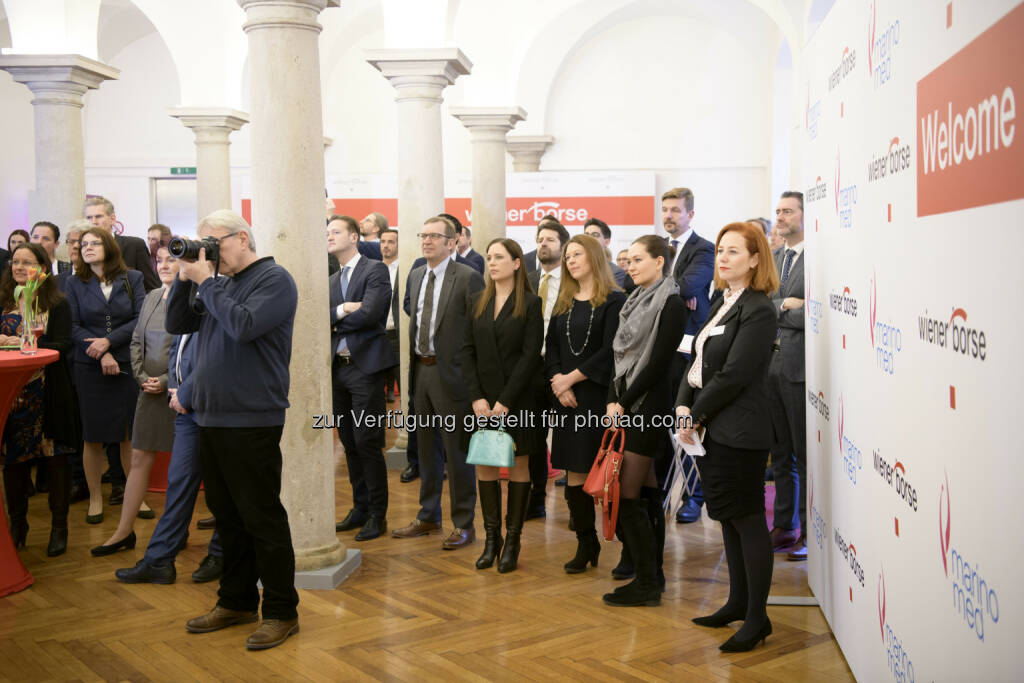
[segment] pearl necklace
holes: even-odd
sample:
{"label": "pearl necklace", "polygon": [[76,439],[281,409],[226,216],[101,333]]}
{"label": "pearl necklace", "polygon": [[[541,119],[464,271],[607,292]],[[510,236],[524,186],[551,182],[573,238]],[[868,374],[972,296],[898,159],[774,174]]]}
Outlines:
{"label": "pearl necklace", "polygon": [[595,311],[596,307],[591,306],[590,318],[589,318],[586,336],[584,344],[578,352],[573,348],[570,333],[572,312],[575,307],[575,300],[574,298],[567,316],[566,327],[566,335],[568,347],[571,353],[577,357],[581,355],[586,348],[590,338]]}

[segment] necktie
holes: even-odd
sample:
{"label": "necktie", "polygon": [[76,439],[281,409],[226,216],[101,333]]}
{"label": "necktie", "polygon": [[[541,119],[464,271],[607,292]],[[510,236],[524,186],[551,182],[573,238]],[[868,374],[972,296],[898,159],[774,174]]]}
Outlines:
{"label": "necktie", "polygon": [[[350,268],[348,265],[342,268],[341,283],[342,300],[344,304],[347,293],[348,283],[348,276]],[[344,336],[339,339],[339,344],[336,350],[337,353],[348,352],[346,338]]]}
{"label": "necktie", "polygon": [[549,280],[551,276],[549,273],[544,273],[541,278],[538,294],[542,301],[542,315],[546,317],[547,315],[547,299]]}
{"label": "necktie", "polygon": [[424,296],[424,301],[420,324],[417,336],[417,345],[422,356],[430,355],[430,337],[434,302],[433,302],[436,277],[434,271],[431,270],[428,275],[428,279]]}
{"label": "necktie", "polygon": [[792,249],[787,249],[785,253],[781,281],[783,284],[787,281],[796,252]]}
{"label": "necktie", "polygon": [[679,240],[675,239],[674,239],[672,240],[671,241],[671,245],[673,248],[674,252],[678,253],[678,244]]}

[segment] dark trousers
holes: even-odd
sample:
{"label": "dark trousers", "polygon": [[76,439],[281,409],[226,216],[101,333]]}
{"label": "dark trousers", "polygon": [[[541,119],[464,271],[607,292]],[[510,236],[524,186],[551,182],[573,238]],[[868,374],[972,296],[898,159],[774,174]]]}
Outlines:
{"label": "dark trousers", "polygon": [[[692,457],[684,455],[681,458],[683,469],[684,481],[688,483],[693,482],[693,492],[687,496],[684,491],[684,499],[688,497],[693,499],[698,505],[704,505],[705,498],[701,481]],[[671,374],[673,393],[673,400],[677,394],[682,381],[685,381],[684,375],[690,361],[690,355],[677,352],[672,355]],[[669,466],[672,462],[670,458],[661,458],[656,461],[656,474],[660,486],[664,486]]]}
{"label": "dark trousers", "polygon": [[[407,460],[409,465],[419,469],[420,465],[418,431],[414,430],[407,433]],[[435,463],[435,467],[439,470],[443,470],[446,456],[443,442],[439,431],[436,431],[433,439],[433,450],[432,455]],[[414,396],[410,394],[408,397],[408,413],[410,416],[415,414],[415,403]]]}
{"label": "dark trousers", "polygon": [[[384,371],[384,385],[385,389],[389,389],[398,384],[400,390],[400,365],[396,365]],[[396,359],[400,358],[399,331],[397,327],[394,329],[386,330],[386,337],[394,352]]]}
{"label": "dark trousers", "polygon": [[776,492],[774,508],[774,526],[783,529],[795,529],[799,527],[806,535],[806,451],[805,382],[792,382],[782,375],[780,357],[776,351],[770,366],[767,383],[775,441],[772,451],[771,465],[773,470]]}
{"label": "dark trousers", "polygon": [[257,580],[263,583],[263,619],[293,619],[297,617],[298,596],[294,586],[295,562],[287,513],[280,500],[282,457],[279,443],[284,427],[280,426],[237,428],[199,427],[199,452],[209,508],[216,518],[224,552],[224,572],[218,593],[218,605],[233,610],[256,611],[260,602]]}
{"label": "dark trousers", "polygon": [[337,430],[344,449],[353,493],[353,508],[360,512],[383,520],[386,516],[388,501],[387,472],[383,452],[385,441],[385,430],[383,424],[371,427],[366,425],[356,426],[356,420],[360,414],[383,418],[385,413],[384,372],[365,374],[356,363],[344,364],[336,355],[333,365],[333,410],[339,421]]}
{"label": "dark trousers", "polygon": [[[144,561],[151,566],[172,563],[188,538],[188,531],[202,478],[199,453],[199,428],[190,414],[180,415],[175,417],[173,446],[168,469],[165,505],[145,552]],[[219,533],[216,528],[209,543],[208,554],[218,557],[223,555]]]}
{"label": "dark trousers", "polygon": [[433,457],[433,444],[436,432],[440,431],[447,457],[446,461],[451,504],[451,517],[455,528],[472,528],[476,504],[476,486],[475,467],[466,462],[465,436],[462,423],[463,417],[469,410],[468,402],[460,402],[449,398],[444,388],[437,365],[428,366],[417,362],[414,370],[417,417],[420,423],[430,420],[433,415],[454,419],[454,430],[426,427],[419,430],[420,480],[420,520],[441,523],[442,519],[441,501],[443,484],[442,471]]}
{"label": "dark trousers", "polygon": [[112,486],[119,486],[123,489],[126,484],[126,474],[123,468],[120,455],[120,443],[111,443],[105,445],[108,464],[110,482]]}
{"label": "dark trousers", "polygon": [[534,404],[537,408],[537,428],[536,445],[528,450],[528,463],[531,486],[531,508],[538,505],[542,505],[546,495],[546,491],[549,475],[549,465],[547,445],[548,430],[541,427],[540,414],[552,407],[554,398],[548,380],[541,373],[534,385]]}

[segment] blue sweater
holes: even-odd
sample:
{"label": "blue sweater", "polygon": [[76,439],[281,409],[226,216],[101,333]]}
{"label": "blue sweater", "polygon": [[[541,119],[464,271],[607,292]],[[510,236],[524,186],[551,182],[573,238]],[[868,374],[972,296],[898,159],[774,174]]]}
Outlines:
{"label": "blue sweater", "polygon": [[191,407],[199,427],[258,427],[283,425],[288,406],[289,372],[293,327],[297,301],[297,289],[292,277],[269,256],[257,261],[233,276],[207,279],[197,290],[197,308],[204,309],[205,313],[196,312],[189,304],[190,283],[176,280],[168,297],[165,327],[172,334],[197,333],[188,343],[195,346],[195,363],[191,376]]}

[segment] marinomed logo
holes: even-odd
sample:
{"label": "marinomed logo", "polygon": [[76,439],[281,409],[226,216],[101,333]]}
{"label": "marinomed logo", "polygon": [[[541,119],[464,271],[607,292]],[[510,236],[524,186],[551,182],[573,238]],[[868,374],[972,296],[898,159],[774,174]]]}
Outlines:
{"label": "marinomed logo", "polygon": [[857,300],[851,294],[850,288],[848,286],[843,289],[841,293],[830,293],[829,298],[829,308],[852,317],[857,317]]}
{"label": "marinomed logo", "polygon": [[872,348],[875,348],[876,366],[888,374],[895,375],[895,361],[902,348],[902,332],[900,328],[891,322],[886,322],[879,319],[877,310],[878,300],[877,274],[873,274],[870,285],[869,328]]}
{"label": "marinomed logo", "polygon": [[814,298],[812,294],[812,283],[809,274],[805,286],[806,320],[810,325],[813,332],[817,335],[820,331],[823,309],[823,305],[821,301]]}
{"label": "marinomed logo", "polygon": [[860,450],[845,432],[845,419],[843,398],[841,393],[838,400],[838,421],[837,425],[840,453],[843,463],[843,470],[853,485],[856,486],[858,474],[863,466],[863,457]]}
{"label": "marinomed logo", "polygon": [[868,68],[875,90],[889,82],[893,75],[893,56],[900,42],[900,24],[899,19],[887,25],[883,23],[881,32],[878,31],[877,15],[878,1],[872,3],[868,31],[869,42],[868,63]]}
{"label": "marinomed logo", "polygon": [[810,90],[810,83],[808,83],[807,98],[807,103],[805,111],[805,126],[808,132],[808,136],[812,140],[816,139],[818,133],[819,123],[821,116],[821,100],[815,100],[812,104]]}
{"label": "marinomed logo", "polygon": [[987,356],[987,339],[985,331],[967,326],[967,312],[961,308],[954,308],[948,321],[931,317],[927,309],[918,318],[920,340],[944,349],[951,349],[954,353],[984,361]]}
{"label": "marinomed logo", "polygon": [[901,144],[900,138],[896,136],[889,141],[888,150],[878,156],[873,156],[868,165],[868,183],[883,179],[889,176],[893,176],[910,168],[912,163],[910,144]]}
{"label": "marinomed logo", "polygon": [[853,207],[856,205],[858,193],[856,184],[849,185],[844,188],[841,184],[841,163],[839,150],[837,148],[835,186],[835,201],[836,211],[838,215],[841,229],[847,229],[853,227]]}
{"label": "marinomed logo", "polygon": [[986,31],[917,83],[917,171],[918,217],[1024,198],[1024,145],[1016,136],[1016,93],[1024,91],[1024,40],[1024,7],[1022,3]]}
{"label": "marinomed logo", "polygon": [[811,513],[815,542],[819,550],[823,550],[823,545],[825,541],[827,529],[827,525],[815,503],[814,492],[814,479],[813,474],[808,474],[808,508]]}
{"label": "marinomed logo", "polygon": [[878,596],[878,611],[882,640],[886,650],[888,668],[894,680],[900,683],[906,682],[911,683],[915,681],[914,667],[910,657],[904,648],[901,640],[886,619],[887,601],[884,566],[879,573]]}
{"label": "marinomed logo", "polygon": [[839,64],[830,74],[828,80],[828,90],[831,91],[836,87],[854,70],[856,63],[856,51],[846,47],[843,51]]}

